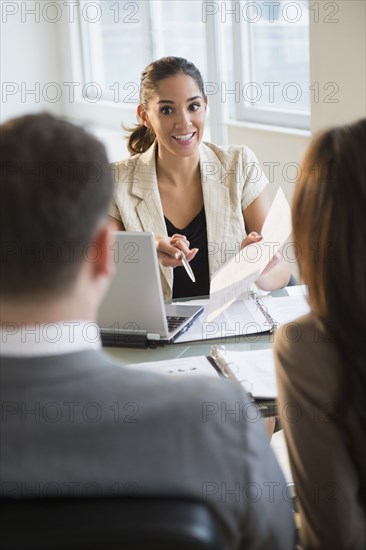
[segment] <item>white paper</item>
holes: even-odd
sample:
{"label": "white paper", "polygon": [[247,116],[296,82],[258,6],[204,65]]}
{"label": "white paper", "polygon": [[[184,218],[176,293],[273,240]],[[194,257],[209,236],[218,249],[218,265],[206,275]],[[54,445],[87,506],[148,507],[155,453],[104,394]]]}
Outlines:
{"label": "white paper", "polygon": [[189,329],[178,337],[175,341],[177,343],[196,341],[203,341],[215,339],[223,340],[237,336],[239,342],[240,336],[256,334],[268,331],[271,327],[262,314],[256,307],[249,309],[247,305],[254,301],[250,299],[239,298],[228,308],[213,321],[208,321],[208,300],[195,300],[183,303],[186,305],[204,305],[204,310],[201,315],[197,317]]}
{"label": "white paper", "polygon": [[281,188],[278,189],[261,231],[263,239],[258,243],[252,244],[242,249],[213,276],[210,286],[210,299],[208,321],[212,321],[234,302],[233,301],[249,288],[289,236],[292,230],[290,207]]}
{"label": "white paper", "polygon": [[254,398],[263,398],[274,399],[278,396],[277,388],[273,353],[271,349],[263,350],[239,351],[221,351],[219,352],[225,362],[236,376],[247,392],[251,393]]}
{"label": "white paper", "polygon": [[[310,308],[307,299],[305,295],[277,297],[268,296],[261,298],[262,303],[264,304],[276,325],[281,325],[286,323],[293,322],[298,318],[310,312]],[[257,308],[255,304],[254,302],[248,304],[248,309],[253,313],[253,308]]]}
{"label": "white paper", "polygon": [[[196,341],[203,341],[215,339],[224,341],[228,338],[237,337],[238,342],[242,336],[257,334],[268,331],[272,328],[270,324],[265,318],[254,300],[250,298],[240,297],[212,321],[208,320],[208,300],[194,300],[181,303],[187,305],[200,305],[204,307],[202,314],[196,318],[191,327],[176,339],[176,343]],[[293,287],[298,289],[296,295],[280,297],[265,296],[261,298],[261,302],[267,310],[275,324],[283,324],[294,320],[310,311],[306,295],[306,287]]]}
{"label": "white paper", "polygon": [[171,375],[183,377],[188,376],[201,376],[218,377],[219,375],[215,369],[210,363],[205,356],[193,356],[195,357],[190,357],[158,361],[139,363],[130,364],[126,366],[134,370],[138,370],[166,375]]}

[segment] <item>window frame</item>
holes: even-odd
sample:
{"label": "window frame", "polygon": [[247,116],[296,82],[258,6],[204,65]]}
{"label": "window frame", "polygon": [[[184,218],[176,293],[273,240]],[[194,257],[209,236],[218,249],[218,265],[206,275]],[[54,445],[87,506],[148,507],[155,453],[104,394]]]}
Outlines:
{"label": "window frame", "polygon": [[[80,0],[79,6],[75,13],[75,20],[66,22],[64,32],[65,41],[63,50],[64,54],[64,73],[68,79],[79,85],[74,91],[74,100],[65,102],[65,115],[72,119],[77,119],[97,125],[120,130],[122,121],[127,126],[136,123],[136,103],[115,102],[103,97],[97,101],[88,100],[82,90],[84,84],[92,82],[97,70],[102,77],[100,67],[91,62],[92,57],[98,58],[98,52],[93,57],[88,36],[88,23],[82,20],[81,13],[82,5],[88,0]],[[311,113],[305,114],[301,112],[287,112],[280,109],[258,108],[255,111],[240,101],[235,105],[235,119],[228,115],[228,107],[221,99],[219,91],[211,92],[208,85],[210,140],[219,144],[226,144],[226,129],[229,123],[252,124],[301,130],[309,130],[310,126]],[[215,17],[207,18],[205,37],[208,64],[207,68],[208,80],[205,84],[220,83],[223,73],[222,69],[225,62],[223,55],[224,45],[222,32],[220,32],[219,22]],[[242,49],[244,41],[249,39],[248,32],[244,29],[250,24],[242,21],[238,24],[233,23],[233,69],[237,80],[245,83],[244,70],[248,61],[243,58],[243,51],[250,51],[246,48]],[[146,20],[153,32],[153,21],[149,14],[151,9],[150,2],[141,2],[147,11]],[[95,35],[94,50],[98,39],[94,29]]]}
{"label": "window frame", "polygon": [[[236,102],[234,112],[236,118],[229,117],[231,122],[255,124],[266,126],[273,126],[297,130],[310,130],[311,122],[311,107],[308,112],[294,109],[290,111],[285,109],[265,107],[258,107],[255,109],[246,105],[244,100]],[[253,56],[252,24],[248,21],[240,19],[239,22],[233,20],[233,49],[232,53],[233,61],[233,71],[236,76],[236,81],[243,85],[252,83],[246,78],[249,71],[246,67],[252,67],[254,63]],[[233,12],[235,0],[231,0],[231,6]]]}

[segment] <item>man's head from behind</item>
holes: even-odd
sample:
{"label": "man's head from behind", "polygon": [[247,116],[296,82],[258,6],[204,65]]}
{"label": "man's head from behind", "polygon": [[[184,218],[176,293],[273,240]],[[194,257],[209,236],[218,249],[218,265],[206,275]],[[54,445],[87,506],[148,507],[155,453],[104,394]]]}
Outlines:
{"label": "man's head from behind", "polygon": [[107,255],[109,232],[107,221],[107,211],[113,188],[112,178],[104,146],[82,128],[47,114],[25,116],[9,121],[0,127],[2,157],[1,162],[1,212],[0,219],[1,245],[1,291],[6,303],[15,305],[34,302],[45,303],[72,295],[81,276],[95,278],[97,294],[101,285],[101,279],[108,280],[110,273]]}

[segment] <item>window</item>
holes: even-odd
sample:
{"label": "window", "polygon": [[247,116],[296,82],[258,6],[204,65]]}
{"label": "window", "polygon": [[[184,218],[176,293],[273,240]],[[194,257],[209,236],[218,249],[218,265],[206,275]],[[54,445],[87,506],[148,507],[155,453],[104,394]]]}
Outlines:
{"label": "window", "polygon": [[[74,37],[74,49],[80,49],[76,54],[80,56],[79,70],[82,66],[83,100],[102,104],[117,107],[123,111],[123,123],[128,124],[135,121],[135,111],[139,95],[139,85],[141,72],[148,63],[163,56],[171,55],[185,57],[194,63],[201,71],[204,81],[211,81],[216,79],[211,70],[215,65],[207,60],[207,53],[210,49],[207,44],[210,34],[202,18],[202,3],[196,0],[187,0],[180,2],[161,0],[145,0],[137,1],[123,0],[91,1],[83,0],[79,3],[79,14],[80,42]],[[205,135],[205,139],[219,140],[217,133],[217,126],[211,131],[211,121],[217,119],[214,115],[208,119]]]}
{"label": "window", "polygon": [[[83,55],[85,62],[85,80],[100,82],[105,99],[112,100],[116,98],[116,84],[125,84],[139,82],[141,70],[151,61],[160,57],[170,55],[185,57],[197,65],[205,78],[207,65],[205,28],[201,15],[201,3],[194,0],[182,2],[155,0],[148,1],[110,0],[100,2],[100,18],[92,25],[83,16],[83,7],[97,3],[84,0],[80,5],[81,28],[83,35]],[[126,101],[126,94],[122,94],[122,100]]]}
{"label": "window", "polygon": [[140,72],[150,61],[166,55],[182,56],[194,62],[201,71],[209,98],[208,128],[204,139],[224,143],[223,130],[226,119],[302,128],[309,128],[309,81],[308,2],[304,0],[295,2],[282,1],[220,1],[212,2],[193,0],[178,1],[164,0],[111,0],[95,1],[81,0],[79,4],[79,39],[74,41],[73,55],[79,55],[80,61],[77,66],[84,84],[82,98],[84,102],[95,103],[99,101],[101,106],[120,110],[123,122],[127,124],[135,120],[135,111],[139,95]]}
{"label": "window", "polygon": [[310,125],[309,43],[309,21],[308,2],[299,0],[297,2],[258,0],[254,2],[231,2],[231,13],[223,17],[223,31],[228,48],[232,53],[226,65],[227,83],[222,95],[227,99],[229,118],[237,120],[308,129]]}

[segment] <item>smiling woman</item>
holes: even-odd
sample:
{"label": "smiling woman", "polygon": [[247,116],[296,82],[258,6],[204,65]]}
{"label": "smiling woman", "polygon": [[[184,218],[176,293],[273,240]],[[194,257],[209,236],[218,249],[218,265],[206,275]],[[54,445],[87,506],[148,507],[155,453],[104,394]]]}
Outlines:
{"label": "smiling woman", "polygon": [[[259,233],[269,208],[269,201],[265,188],[268,183],[253,152],[245,146],[221,147],[202,141],[204,130],[207,105],[201,74],[195,66],[184,58],[166,57],[151,63],[142,73],[139,103],[137,108],[138,126],[130,132],[128,146],[132,157],[114,165],[116,186],[114,200],[110,213],[114,219],[116,228],[131,231],[151,231],[155,233],[160,262],[164,295],[166,299],[209,294],[210,278],[240,248],[261,239]],[[257,282],[261,287],[269,290],[287,285],[290,275],[289,266],[280,258],[276,258]],[[196,283],[191,282],[182,268],[181,251],[185,254],[196,276]]]}

